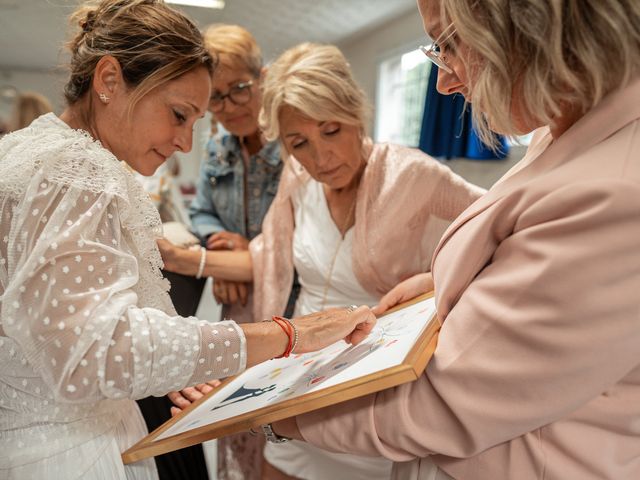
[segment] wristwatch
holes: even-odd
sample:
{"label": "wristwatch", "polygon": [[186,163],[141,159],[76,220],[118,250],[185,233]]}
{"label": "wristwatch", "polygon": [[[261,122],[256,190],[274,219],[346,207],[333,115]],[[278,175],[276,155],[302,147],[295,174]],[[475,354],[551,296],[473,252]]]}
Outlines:
{"label": "wristwatch", "polygon": [[277,444],[285,443],[291,440],[291,438],[281,436],[274,432],[271,423],[262,425],[262,429],[265,436],[267,442]]}

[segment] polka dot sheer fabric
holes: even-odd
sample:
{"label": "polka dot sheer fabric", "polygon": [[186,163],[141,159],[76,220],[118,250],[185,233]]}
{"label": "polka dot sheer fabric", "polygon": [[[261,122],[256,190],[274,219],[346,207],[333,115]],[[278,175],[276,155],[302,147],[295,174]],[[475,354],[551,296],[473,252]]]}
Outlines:
{"label": "polka dot sheer fabric", "polygon": [[[51,113],[35,121],[31,126],[4,138],[0,143],[0,285],[1,304],[0,359],[0,467],[11,473],[51,475],[73,473],[70,479],[81,473],[80,464],[95,462],[97,456],[120,449],[139,439],[144,427],[128,433],[137,438],[122,437],[124,418],[137,408],[131,400],[164,393],[211,379],[228,376],[246,368],[246,345],[241,329],[232,321],[212,323],[176,315],[167,293],[168,285],[159,271],[162,263],[154,240],[161,230],[157,211],[136,181],[112,155],[83,132],[73,130]],[[87,450],[87,441],[111,446],[102,448]],[[119,454],[111,460],[113,468],[122,470]],[[74,449],[85,450],[82,458],[73,453]]]}

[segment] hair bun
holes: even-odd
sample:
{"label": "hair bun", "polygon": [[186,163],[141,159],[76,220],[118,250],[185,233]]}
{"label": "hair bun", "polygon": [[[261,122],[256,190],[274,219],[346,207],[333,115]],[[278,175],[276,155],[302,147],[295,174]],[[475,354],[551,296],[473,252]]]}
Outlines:
{"label": "hair bun", "polygon": [[88,33],[92,31],[94,29],[95,23],[96,11],[94,10],[89,10],[86,15],[85,19],[80,22],[80,26],[82,29],[84,33]]}

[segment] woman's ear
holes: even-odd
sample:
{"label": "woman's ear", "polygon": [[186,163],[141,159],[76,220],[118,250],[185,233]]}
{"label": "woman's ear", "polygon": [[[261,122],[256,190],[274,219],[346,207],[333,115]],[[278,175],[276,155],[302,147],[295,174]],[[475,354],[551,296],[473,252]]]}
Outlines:
{"label": "woman's ear", "polygon": [[267,66],[263,66],[260,71],[259,80],[260,83],[262,84],[268,72],[268,68]]}
{"label": "woman's ear", "polygon": [[105,104],[109,103],[116,95],[121,94],[124,90],[124,81],[121,68],[119,63],[112,55],[106,55],[101,58],[96,65],[93,78],[93,90],[101,102]]}

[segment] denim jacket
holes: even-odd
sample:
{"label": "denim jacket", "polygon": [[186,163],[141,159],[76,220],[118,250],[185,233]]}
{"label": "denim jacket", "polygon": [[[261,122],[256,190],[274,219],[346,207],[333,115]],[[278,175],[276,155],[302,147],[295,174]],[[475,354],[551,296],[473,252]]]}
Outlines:
{"label": "denim jacket", "polygon": [[276,193],[283,165],[280,156],[280,148],[278,142],[267,143],[257,154],[250,156],[246,185],[247,189],[247,220],[245,224],[245,184],[244,180],[245,168],[239,138],[227,134],[221,140],[211,139],[207,146],[208,158],[202,165],[198,181],[196,195],[189,209],[193,230],[203,241],[213,233],[224,230],[241,234],[250,240],[261,232],[261,224]]}

